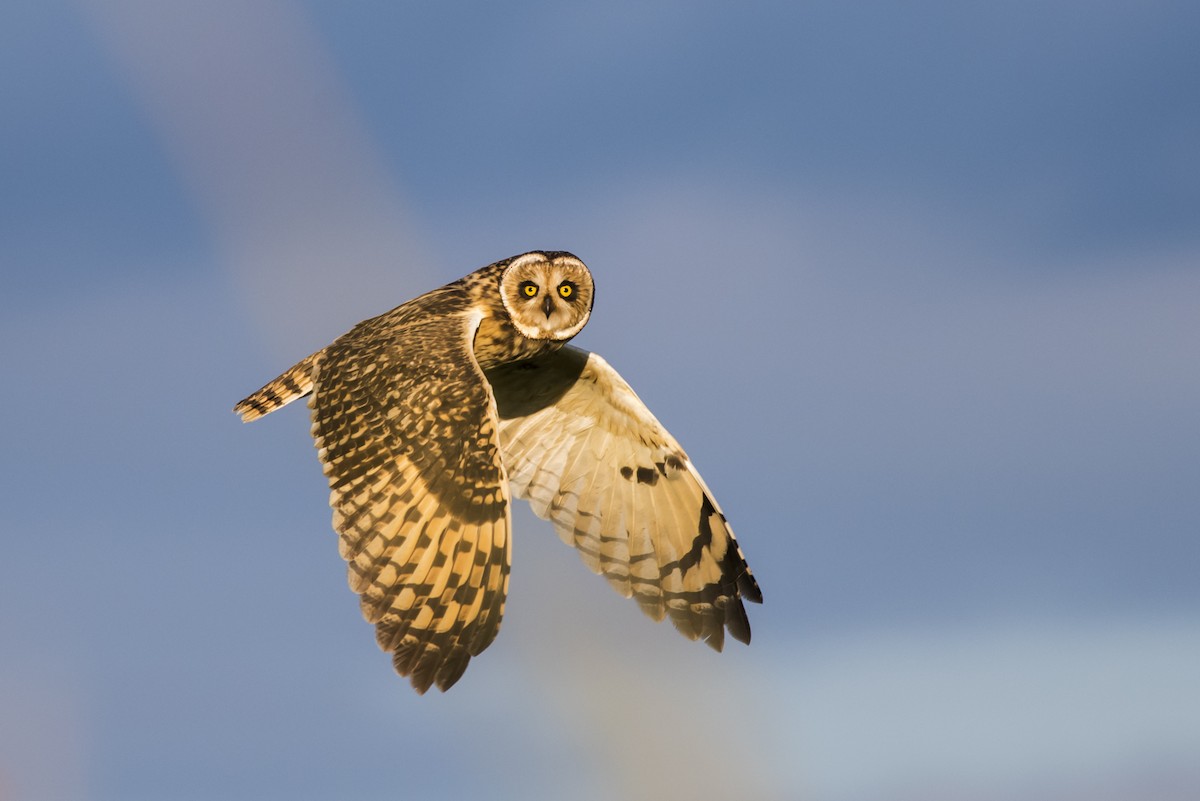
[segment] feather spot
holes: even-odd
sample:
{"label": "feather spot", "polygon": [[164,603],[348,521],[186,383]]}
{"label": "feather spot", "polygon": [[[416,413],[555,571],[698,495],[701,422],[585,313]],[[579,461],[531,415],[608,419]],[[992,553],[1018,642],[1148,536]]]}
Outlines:
{"label": "feather spot", "polygon": [[659,475],[654,469],[650,468],[638,467],[636,473],[636,479],[639,484],[646,484],[652,486],[657,482]]}

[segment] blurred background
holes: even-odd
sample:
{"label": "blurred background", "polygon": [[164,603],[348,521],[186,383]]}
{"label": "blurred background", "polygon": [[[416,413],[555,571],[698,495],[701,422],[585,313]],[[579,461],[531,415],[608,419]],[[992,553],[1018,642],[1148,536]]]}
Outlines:
{"label": "blurred background", "polygon": [[[1200,5],[1181,2],[658,2],[458,4],[8,0],[0,8],[0,409],[6,422],[0,477],[0,800],[685,798],[862,801],[1170,800],[1200,798]],[[517,514],[510,599],[503,632],[450,693],[418,697],[392,671],[346,586],[304,408],[292,407],[246,428],[229,410],[238,399],[358,322],[494,260],[535,248],[573,250],[592,267],[598,287],[594,317],[576,343],[605,355],[686,447],[728,514],[767,599],[750,610],[755,643],[716,654],[647,619],[592,575],[523,504]]]}

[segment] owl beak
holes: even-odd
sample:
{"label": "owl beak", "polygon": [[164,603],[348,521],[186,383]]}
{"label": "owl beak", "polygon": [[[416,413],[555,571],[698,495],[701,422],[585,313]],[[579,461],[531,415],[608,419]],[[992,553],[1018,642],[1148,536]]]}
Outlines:
{"label": "owl beak", "polygon": [[546,317],[549,318],[553,310],[553,299],[548,295],[546,295],[543,300],[542,304],[542,308]]}

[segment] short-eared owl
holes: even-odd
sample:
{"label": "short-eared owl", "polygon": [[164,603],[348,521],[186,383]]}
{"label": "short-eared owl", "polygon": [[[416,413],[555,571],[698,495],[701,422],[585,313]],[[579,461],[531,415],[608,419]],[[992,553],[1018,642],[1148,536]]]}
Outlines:
{"label": "short-eared owl", "polygon": [[585,564],[657,621],[668,615],[679,632],[721,650],[725,632],[748,644],[751,632],[742,600],[761,602],[761,592],[717,503],[681,448],[616,372],[598,355],[564,345],[588,322],[593,302],[593,281],[586,265],[565,252],[532,252],[492,264],[361,324],[235,405],[244,422],[256,419],[308,394],[315,443],[331,488],[330,502],[341,555],[349,564],[349,582],[384,651],[392,652],[395,669],[423,693],[435,683],[443,692],[460,678],[469,660],[493,642],[502,620],[510,565],[510,497],[527,498],[536,514],[551,520],[563,540],[577,548]]}

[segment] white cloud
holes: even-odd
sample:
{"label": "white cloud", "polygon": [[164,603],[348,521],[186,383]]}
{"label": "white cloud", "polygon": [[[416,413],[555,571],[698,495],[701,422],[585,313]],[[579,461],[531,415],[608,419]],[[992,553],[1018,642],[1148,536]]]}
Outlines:
{"label": "white cloud", "polygon": [[[958,799],[1042,797],[1046,787],[1086,787],[1118,777],[1154,780],[1182,773],[1200,757],[1200,695],[1194,666],[1200,663],[1200,627],[1194,619],[1021,621],[960,630],[888,631],[808,645],[777,656],[766,678],[752,684],[774,703],[776,743],[791,743],[793,775],[824,799],[931,797],[939,788],[956,787]],[[1200,790],[1200,775],[1189,778]],[[780,765],[789,749],[779,751]]]}

